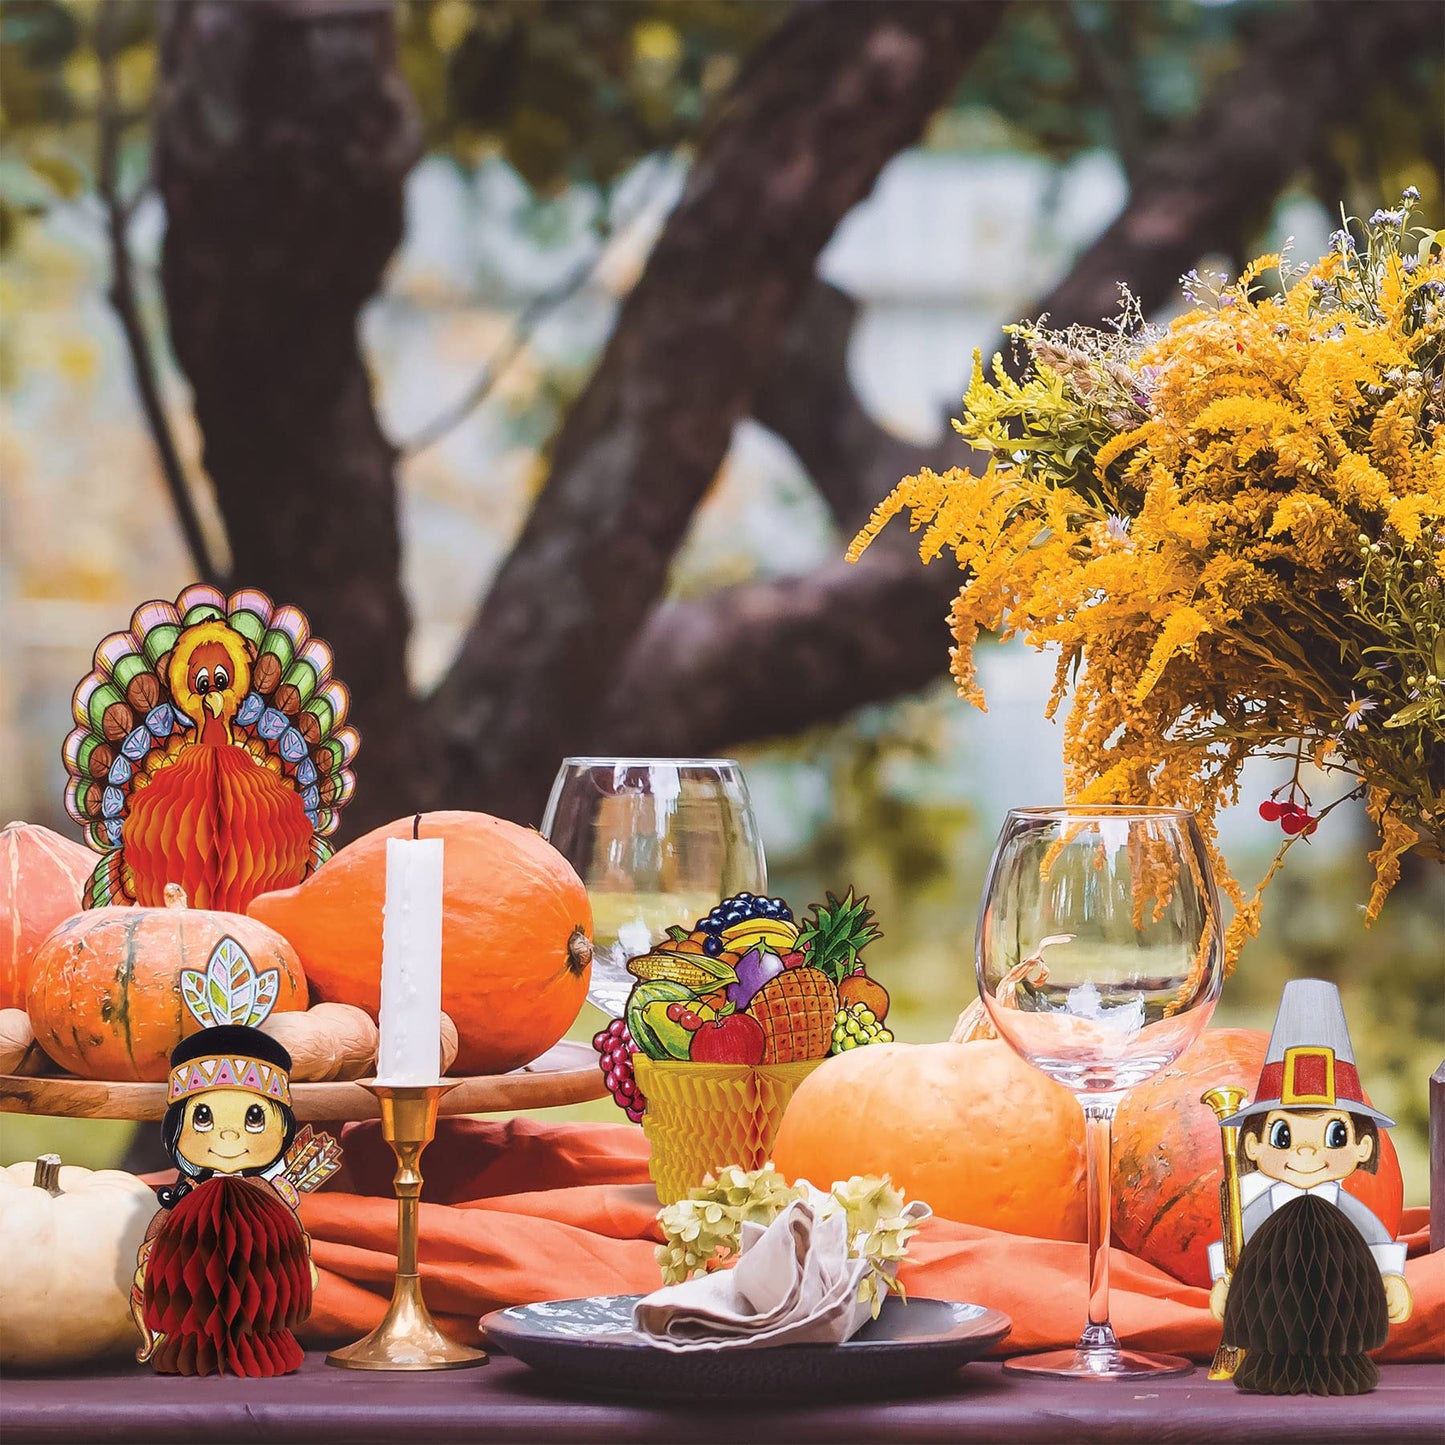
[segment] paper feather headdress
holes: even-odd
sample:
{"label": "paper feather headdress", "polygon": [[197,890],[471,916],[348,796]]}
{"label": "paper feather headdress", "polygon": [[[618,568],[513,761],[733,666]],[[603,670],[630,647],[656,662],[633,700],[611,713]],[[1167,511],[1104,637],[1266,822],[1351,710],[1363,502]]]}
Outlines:
{"label": "paper feather headdress", "polygon": [[[274,969],[259,973],[240,944],[228,935],[217,943],[204,970],[182,970],[181,978],[182,995],[189,1013],[204,1027],[256,1027],[268,1017],[278,997],[279,973]],[[288,1072],[274,1063],[233,1048],[179,1063],[170,1071],[167,1103],[174,1104],[190,1095],[217,1088],[244,1089],[288,1105],[291,1101]]]}

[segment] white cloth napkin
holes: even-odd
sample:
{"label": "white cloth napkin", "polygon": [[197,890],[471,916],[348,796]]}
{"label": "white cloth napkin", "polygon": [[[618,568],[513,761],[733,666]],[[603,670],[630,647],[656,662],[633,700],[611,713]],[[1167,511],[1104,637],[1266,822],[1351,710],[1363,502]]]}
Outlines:
{"label": "white cloth napkin", "polygon": [[[866,1258],[849,1259],[846,1217],[840,1208],[823,1213],[824,1195],[792,1201],[770,1225],[743,1224],[739,1257],[734,1267],[660,1289],[634,1306],[634,1328],[656,1346],[674,1351],[798,1343],[842,1343],[858,1331],[871,1315],[870,1304],[858,1300],[859,1285],[870,1267]],[[926,1217],[928,1206],[915,1202],[908,1206],[916,1218]]]}

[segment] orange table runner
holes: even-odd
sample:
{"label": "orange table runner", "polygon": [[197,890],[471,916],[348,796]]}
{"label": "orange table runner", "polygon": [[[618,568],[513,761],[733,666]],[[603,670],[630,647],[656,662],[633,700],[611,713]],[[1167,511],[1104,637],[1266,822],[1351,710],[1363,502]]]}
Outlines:
{"label": "orange table runner", "polygon": [[[657,1200],[647,1176],[647,1143],[640,1129],[626,1125],[447,1119],[425,1155],[420,1251],[425,1295],[440,1324],[458,1338],[475,1340],[478,1316],[504,1305],[583,1295],[648,1292],[660,1283],[655,1257]],[[913,1241],[900,1278],[912,1295],[974,1301],[1007,1312],[1015,1326],[1001,1353],[1067,1346],[1077,1338],[1086,1310],[1086,1246],[1005,1234],[934,1217]],[[390,1183],[395,1163],[374,1122],[346,1128],[344,1169],[325,1190],[304,1199],[302,1212],[321,1277],[313,1313],[301,1337],[309,1346],[333,1345],[358,1338],[379,1322],[392,1289],[396,1218]],[[1208,1359],[1219,1341],[1219,1326],[1208,1314],[1207,1293],[1117,1249],[1111,1259],[1113,1324],[1129,1344]],[[1393,1328],[1382,1361],[1445,1360],[1445,1250],[1428,1255],[1428,1210],[1407,1209],[1400,1236],[1410,1244],[1407,1274],[1416,1302],[1411,1320]]]}

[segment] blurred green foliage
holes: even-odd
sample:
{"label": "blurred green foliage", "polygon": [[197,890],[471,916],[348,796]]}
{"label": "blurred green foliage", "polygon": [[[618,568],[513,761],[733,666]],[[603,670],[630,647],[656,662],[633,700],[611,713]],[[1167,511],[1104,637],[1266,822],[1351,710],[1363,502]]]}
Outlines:
{"label": "blurred green foliage", "polygon": [[545,195],[569,184],[610,186],[643,156],[682,144],[695,134],[708,105],[730,82],[740,57],[787,8],[774,0],[492,0],[408,0],[398,13],[402,68],[421,109],[428,145],[467,165],[499,151],[536,192]]}
{"label": "blurred green foliage", "polygon": [[960,107],[1007,118],[1010,145],[1030,147],[1061,161],[1096,146],[1114,147],[1129,170],[1145,139],[1192,112],[1210,84],[1237,63],[1242,43],[1263,10],[1279,8],[1272,0],[1238,0],[1232,4],[1205,6],[1189,0],[1160,0],[1147,4],[1117,4],[1110,0],[1027,0],[1015,5],[985,55],[966,78],[959,96]]}
{"label": "blurred green foliage", "polygon": [[[692,142],[744,56],[789,9],[784,0],[400,0],[397,15],[401,67],[420,109],[428,148],[468,168],[500,154],[542,201],[572,184],[607,190],[642,157]],[[1210,84],[1238,63],[1263,19],[1297,7],[1293,0],[1243,0],[1206,6],[1191,0],[1016,0],[930,137],[933,145],[1032,151],[1062,161],[1093,147],[1111,147],[1130,171],[1148,140],[1193,110]],[[162,0],[7,0],[0,8],[0,112],[7,132],[0,162],[0,248],[24,220],[92,185],[101,60],[112,63],[120,111],[127,122],[143,121],[154,85]],[[1341,199],[1358,211],[1414,183],[1427,211],[1442,197],[1438,119],[1445,101],[1439,56],[1410,56],[1367,97],[1364,127],[1339,127],[1320,175],[1301,178],[1332,211]],[[145,133],[137,124],[132,131],[131,172],[143,173]]]}
{"label": "blurred green foliage", "polygon": [[[696,134],[708,106],[728,86],[741,56],[788,8],[777,0],[403,0],[396,10],[400,65],[420,111],[428,149],[469,167],[501,154],[542,200],[573,184],[607,190],[645,155],[682,146]],[[0,9],[0,109],[7,135],[0,163],[0,248],[13,238],[17,225],[93,184],[95,125],[102,102],[101,63],[111,64],[121,118],[132,127],[133,146],[144,150],[143,120],[153,90],[163,9],[157,0],[8,0]]]}
{"label": "blurred green foliage", "polygon": [[[1061,162],[1095,146],[1115,150],[1126,172],[1132,172],[1148,143],[1196,109],[1211,86],[1241,62],[1263,24],[1306,10],[1300,0],[1237,0],[1206,5],[1190,0],[1014,0],[993,40],[963,81],[952,110],[939,118],[934,143],[1040,152]],[[1444,191],[1439,116],[1445,112],[1445,69],[1437,53],[1400,56],[1396,70],[1377,77],[1363,100],[1363,124],[1337,126],[1327,140],[1315,173],[1295,179],[1333,213],[1341,202],[1362,215],[1413,183],[1428,214],[1438,210]]]}

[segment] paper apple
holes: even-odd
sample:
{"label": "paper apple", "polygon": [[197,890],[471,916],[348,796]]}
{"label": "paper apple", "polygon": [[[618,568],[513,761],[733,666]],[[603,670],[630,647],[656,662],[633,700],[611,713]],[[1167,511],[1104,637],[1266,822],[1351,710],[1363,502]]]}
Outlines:
{"label": "paper apple", "polygon": [[762,1026],[748,1013],[735,1013],[724,1017],[705,1022],[693,1033],[690,1057],[693,1062],[756,1066],[761,1063],[765,1051],[766,1039]]}

